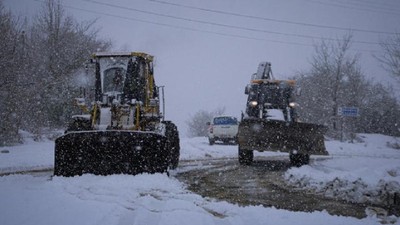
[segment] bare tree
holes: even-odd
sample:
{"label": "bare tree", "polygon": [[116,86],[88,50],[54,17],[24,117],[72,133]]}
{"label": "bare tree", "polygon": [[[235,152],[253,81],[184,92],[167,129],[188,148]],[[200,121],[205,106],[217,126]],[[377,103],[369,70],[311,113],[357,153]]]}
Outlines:
{"label": "bare tree", "polygon": [[0,0],[0,117],[0,145],[18,142],[18,130],[22,128],[40,135],[41,128],[47,127],[61,127],[69,117],[73,108],[72,99],[78,95],[79,89],[75,82],[77,74],[84,70],[86,61],[90,58],[91,54],[98,50],[102,51],[110,47],[110,42],[98,40],[97,30],[92,28],[95,21],[79,23],[66,14],[61,4],[55,0],[48,0],[43,4],[43,8],[32,23],[28,23],[27,19],[23,22],[18,18],[12,16],[10,12],[6,11]]}
{"label": "bare tree", "polygon": [[[316,52],[311,63],[311,70],[300,73],[297,79],[299,84],[302,88],[302,95],[297,99],[301,107],[299,113],[301,118],[308,122],[323,124],[327,125],[330,129],[328,135],[337,138],[352,132],[373,132],[391,135],[399,135],[400,131],[398,121],[400,115],[399,106],[390,89],[380,84],[376,84],[370,81],[365,78],[358,63],[359,59],[357,55],[349,55],[348,51],[350,47],[351,40],[351,36],[346,36],[335,43],[322,41],[321,45],[316,47]],[[360,116],[354,118],[339,117],[337,108],[342,106],[351,106],[358,107],[360,111]]]}
{"label": "bare tree", "polygon": [[363,99],[360,109],[362,113],[357,121],[356,127],[358,132],[369,133],[378,133],[395,136],[400,136],[400,125],[399,121],[400,115],[400,105],[397,100],[393,95],[392,89],[379,83],[375,84],[370,83],[365,86],[367,93]]}
{"label": "bare tree", "polygon": [[24,67],[23,58],[21,52],[24,45],[24,33],[22,29],[22,23],[3,7],[1,0],[0,2],[0,72],[0,117],[1,115],[0,124],[0,145],[10,144],[19,141],[18,131],[20,128],[21,121],[20,116],[23,108],[19,101],[22,97],[21,90],[23,90],[24,82],[21,73]]}
{"label": "bare tree", "polygon": [[186,123],[188,127],[188,135],[191,137],[202,137],[207,136],[207,132],[208,126],[206,123],[211,121],[214,116],[220,115],[224,114],[225,110],[224,106],[223,108],[219,108],[214,111],[210,112],[203,110],[201,110],[195,113]]}
{"label": "bare tree", "polygon": [[47,0],[44,4],[41,12],[37,15],[30,33],[31,49],[30,49],[32,64],[37,66],[32,67],[31,73],[37,88],[32,94],[33,98],[31,99],[35,110],[29,122],[37,125],[33,127],[56,126],[62,126],[68,119],[72,111],[72,99],[78,95],[79,91],[79,87],[73,82],[78,72],[83,70],[86,61],[89,59],[91,54],[98,49],[103,50],[109,48],[109,43],[97,40],[97,31],[92,29],[94,22],[76,23],[72,17],[67,15],[59,1],[53,0]]}
{"label": "bare tree", "polygon": [[394,76],[398,77],[400,82],[400,33],[398,33],[398,34],[392,37],[381,43],[381,46],[384,52],[385,53],[381,56],[377,57],[380,62],[383,63],[384,68],[394,75]]}
{"label": "bare tree", "polygon": [[351,44],[351,35],[346,35],[340,40],[333,42],[322,41],[320,45],[315,46],[315,54],[312,59],[310,71],[301,73],[299,83],[302,87],[303,93],[299,100],[302,106],[302,117],[309,121],[328,125],[331,131],[333,136],[338,136],[341,128],[339,124],[338,109],[341,106],[345,106],[349,104],[352,106],[358,106],[361,94],[362,82],[357,85],[356,80],[362,80],[362,74],[358,64],[359,57],[356,55],[350,55],[349,51]]}

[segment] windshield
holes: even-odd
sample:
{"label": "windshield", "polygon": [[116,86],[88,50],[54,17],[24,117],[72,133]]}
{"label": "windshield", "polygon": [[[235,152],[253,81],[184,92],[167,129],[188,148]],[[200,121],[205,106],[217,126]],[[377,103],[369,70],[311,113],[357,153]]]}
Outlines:
{"label": "windshield", "polygon": [[110,92],[122,92],[124,84],[125,77],[126,71],[125,69],[118,67],[113,67],[115,68],[111,68],[104,71],[104,91],[105,93]]}
{"label": "windshield", "polygon": [[236,118],[234,117],[216,117],[218,118],[214,118],[214,125],[234,125],[238,124],[238,122]]}

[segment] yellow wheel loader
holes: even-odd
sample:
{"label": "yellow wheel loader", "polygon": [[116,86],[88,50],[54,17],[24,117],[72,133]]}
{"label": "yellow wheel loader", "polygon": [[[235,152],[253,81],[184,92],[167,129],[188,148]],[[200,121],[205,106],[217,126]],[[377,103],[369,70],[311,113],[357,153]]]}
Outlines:
{"label": "yellow wheel loader", "polygon": [[160,88],[156,86],[153,74],[153,56],[141,52],[118,53],[99,52],[94,54],[91,61],[95,66],[95,87],[94,100],[89,108],[85,103],[85,98],[78,98],[76,102],[86,114],[73,116],[71,121],[64,135],[55,140],[55,155],[54,176],[73,176],[88,173],[99,175],[122,174],[130,174],[164,172],[169,168],[174,168],[178,166],[180,148],[179,143],[179,134],[176,126],[171,121],[164,121],[163,114],[160,110]]}
{"label": "yellow wheel loader", "polygon": [[247,100],[246,111],[243,115],[238,130],[238,156],[240,164],[248,165],[252,163],[253,159],[253,151],[273,151],[288,152],[290,160],[292,165],[297,166],[308,164],[311,154],[324,155],[328,155],[324,143],[324,134],[327,130],[325,126],[314,124],[300,122],[297,115],[295,97],[299,93],[294,80],[276,80],[272,74],[271,63],[267,62],[260,62],[257,73],[253,74],[251,81],[246,87],[245,92],[248,96]]}

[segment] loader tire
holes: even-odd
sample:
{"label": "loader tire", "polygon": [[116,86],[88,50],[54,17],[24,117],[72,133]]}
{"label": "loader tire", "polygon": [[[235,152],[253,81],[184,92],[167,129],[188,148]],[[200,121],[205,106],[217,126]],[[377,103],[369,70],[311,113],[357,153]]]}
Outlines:
{"label": "loader tire", "polygon": [[165,135],[167,138],[167,144],[169,151],[169,155],[167,161],[167,167],[171,168],[172,169],[176,169],[178,166],[179,162],[180,150],[180,146],[179,133],[176,125],[170,121],[163,121],[166,127]]}
{"label": "loader tire", "polygon": [[291,165],[296,167],[300,167],[304,165],[308,165],[309,164],[310,156],[307,154],[290,154],[289,156]]}
{"label": "loader tire", "polygon": [[242,165],[249,165],[253,162],[254,154],[252,150],[243,149],[239,146],[238,150],[238,154],[239,164]]}

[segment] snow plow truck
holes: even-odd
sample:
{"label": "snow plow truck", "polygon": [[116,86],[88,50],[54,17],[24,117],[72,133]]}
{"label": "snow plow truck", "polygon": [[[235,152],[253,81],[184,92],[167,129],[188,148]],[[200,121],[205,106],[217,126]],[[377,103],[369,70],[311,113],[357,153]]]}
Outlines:
{"label": "snow plow truck", "polygon": [[93,54],[93,58],[90,60],[95,69],[94,101],[89,106],[84,98],[76,98],[76,104],[82,108],[82,115],[74,115],[66,130],[64,135],[55,140],[55,153],[54,176],[73,176],[88,173],[99,175],[122,174],[136,174],[144,172],[153,173],[166,171],[170,168],[174,168],[178,166],[180,146],[177,127],[171,121],[164,121],[163,114],[160,110],[160,87],[156,86],[153,73],[153,56],[139,52],[117,53],[102,52]]}
{"label": "snow plow truck", "polygon": [[246,107],[246,112],[242,114],[242,119],[239,125],[238,132],[238,153],[239,163],[243,165],[248,165],[252,163],[254,155],[253,151],[273,151],[288,152],[291,164],[294,166],[300,166],[309,163],[310,154],[323,155],[328,155],[324,143],[324,134],[327,130],[326,126],[315,124],[300,122],[296,110],[298,105],[295,101],[295,96],[300,94],[300,88],[297,88],[294,80],[278,80],[274,78],[271,68],[271,63],[267,62],[260,62],[257,73],[253,74],[250,82],[245,89],[245,94],[248,95]]}

